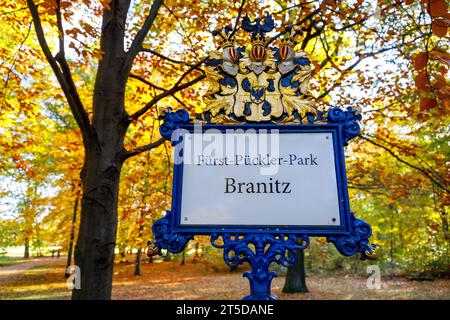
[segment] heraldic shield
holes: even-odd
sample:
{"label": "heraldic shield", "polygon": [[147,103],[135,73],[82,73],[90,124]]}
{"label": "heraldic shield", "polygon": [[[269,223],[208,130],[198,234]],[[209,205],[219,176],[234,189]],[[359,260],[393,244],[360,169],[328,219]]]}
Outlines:
{"label": "heraldic shield", "polygon": [[301,121],[308,115],[315,115],[319,112],[314,106],[314,99],[310,96],[308,86],[311,76],[311,63],[305,52],[294,50],[296,44],[295,37],[301,32],[291,27],[286,29],[285,37],[277,47],[268,46],[265,34],[274,29],[274,22],[272,16],[268,15],[262,20],[258,18],[253,23],[247,16],[242,19],[242,28],[251,34],[251,45],[236,47],[234,41],[232,29],[229,25],[220,31],[214,31],[213,34],[221,37],[221,50],[210,53],[209,58],[206,62],[206,73],[209,84],[209,88],[204,100],[206,107],[202,117],[206,120],[220,117],[233,122],[267,122],[271,121],[282,122],[295,120]]}

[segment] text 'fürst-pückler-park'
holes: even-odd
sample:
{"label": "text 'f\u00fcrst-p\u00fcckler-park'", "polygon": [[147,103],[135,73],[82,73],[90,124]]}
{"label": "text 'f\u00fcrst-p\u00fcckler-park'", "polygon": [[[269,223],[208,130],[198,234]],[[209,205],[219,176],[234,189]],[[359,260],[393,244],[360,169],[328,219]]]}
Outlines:
{"label": "text 'f\u00fcrst-p\u00fcckler-park'", "polygon": [[[319,166],[318,157],[311,153],[306,155],[290,154],[286,156],[274,157],[269,154],[252,157],[248,155],[238,155],[219,157],[215,157],[204,155],[198,155],[196,165],[201,166],[280,166],[284,165],[295,166]],[[235,177],[224,177],[224,193],[227,194],[245,193],[250,194],[265,194],[269,193],[286,194],[292,193],[293,186],[291,181],[282,181],[269,177],[263,181],[242,181]]]}

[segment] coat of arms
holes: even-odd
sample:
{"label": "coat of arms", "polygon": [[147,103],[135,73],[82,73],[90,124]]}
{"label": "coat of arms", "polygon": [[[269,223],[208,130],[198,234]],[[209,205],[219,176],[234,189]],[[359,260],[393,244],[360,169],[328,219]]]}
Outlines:
{"label": "coat of arms", "polygon": [[309,94],[308,85],[311,75],[311,64],[304,51],[294,51],[296,43],[295,39],[300,31],[292,27],[286,28],[285,37],[277,48],[269,46],[265,34],[273,30],[275,26],[273,18],[267,14],[264,19],[258,18],[252,23],[247,15],[242,19],[242,28],[251,34],[251,45],[236,47],[234,41],[234,35],[230,26],[225,27],[222,31],[216,31],[212,34],[221,36],[221,51],[212,52],[206,62],[206,74],[209,81],[209,89],[203,100],[207,106],[203,116],[207,120],[212,117],[224,116],[230,120],[236,121],[265,122],[271,121],[284,122],[296,119],[300,121],[307,115],[314,115],[318,113],[317,109],[313,106],[315,102]]}

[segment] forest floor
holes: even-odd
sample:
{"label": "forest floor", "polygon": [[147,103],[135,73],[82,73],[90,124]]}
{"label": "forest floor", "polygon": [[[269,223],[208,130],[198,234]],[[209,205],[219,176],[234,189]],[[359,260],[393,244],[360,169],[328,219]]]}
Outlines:
{"label": "forest floor", "polygon": [[[179,265],[179,262],[156,262],[152,264],[142,263],[142,276],[133,276],[134,264],[121,264],[114,266],[113,299],[234,299],[239,299],[248,294],[248,280],[242,277],[242,270],[232,272],[203,263]],[[306,300],[323,299],[439,299],[450,300],[450,279],[436,279],[432,281],[413,281],[399,277],[382,277],[381,282],[381,289],[368,289],[366,284],[367,278],[360,275],[339,275],[319,276],[311,275],[307,277],[307,284],[310,292],[305,294],[286,294],[280,293],[285,279],[282,275],[275,279],[272,284],[273,292],[281,299],[302,299]],[[0,267],[0,299],[70,299],[70,292],[67,288],[64,276],[65,268],[65,258],[42,258],[19,264]]]}

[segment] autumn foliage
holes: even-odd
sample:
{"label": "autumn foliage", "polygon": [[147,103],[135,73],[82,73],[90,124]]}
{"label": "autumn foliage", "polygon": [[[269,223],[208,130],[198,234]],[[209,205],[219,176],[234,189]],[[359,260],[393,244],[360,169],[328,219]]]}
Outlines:
{"label": "autumn foliage", "polygon": [[[203,107],[202,95],[206,89],[202,63],[210,50],[218,46],[208,30],[232,23],[243,12],[255,18],[271,11],[277,22],[276,36],[288,24],[298,25],[304,31],[298,48],[308,52],[314,66],[313,91],[321,111],[336,106],[362,108],[362,133],[347,150],[349,183],[352,209],[373,226],[375,243],[379,245],[379,263],[389,270],[404,272],[448,270],[450,240],[448,213],[450,203],[449,136],[450,88],[449,84],[450,50],[448,2],[444,0],[418,1],[227,1],[187,1],[167,0],[162,5],[149,33],[134,61],[126,83],[125,106],[127,114],[132,116],[123,145],[130,154],[122,169],[118,201],[118,223],[115,247],[117,264],[124,258],[120,254],[132,249],[146,251],[146,241],[151,239],[151,225],[171,204],[171,147],[165,144],[145,147],[159,139],[159,116],[165,107],[189,109],[193,115]],[[67,251],[72,228],[77,232],[80,219],[73,220],[75,202],[81,198],[84,151],[83,135],[69,105],[67,97],[42,51],[26,0],[2,0],[0,11],[2,30],[0,56],[0,246],[28,245],[34,255],[50,246],[60,246]],[[82,0],[77,1],[35,0],[51,53],[65,76],[70,72],[72,83],[89,119],[93,123],[93,101],[97,66],[105,54],[100,48],[101,16],[105,10],[114,10],[117,0]],[[152,1],[133,1],[126,26],[125,50],[129,49],[152,5]],[[319,239],[312,246],[306,258],[311,263],[332,268],[339,255]],[[244,41],[244,32],[237,30],[238,41]],[[325,252],[334,257],[328,261],[320,255]],[[200,240],[202,247],[208,247],[207,241]]]}

